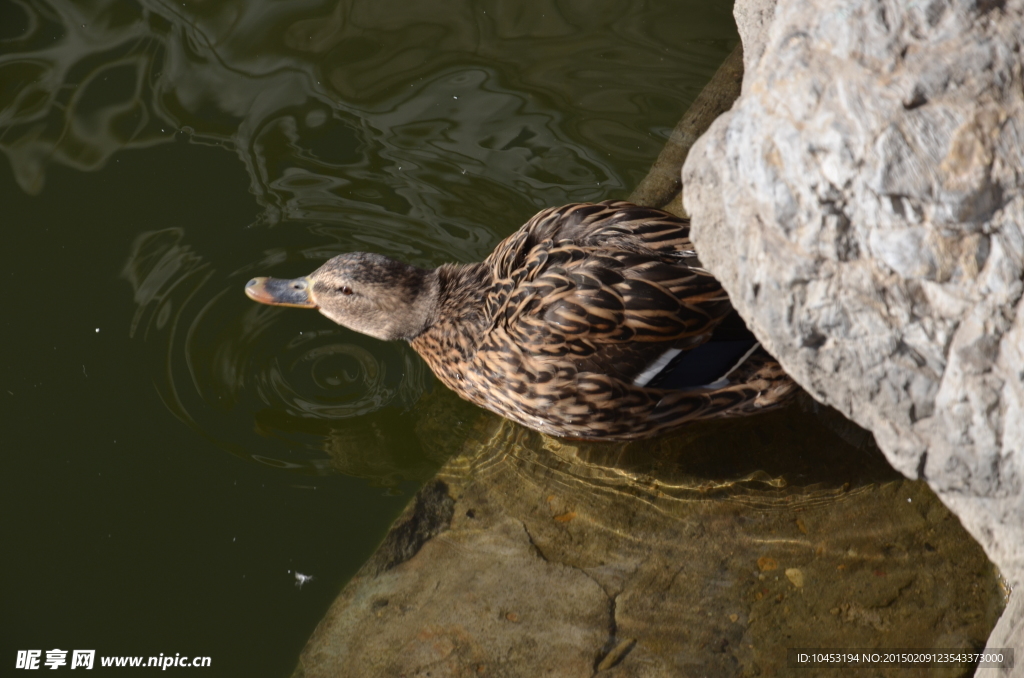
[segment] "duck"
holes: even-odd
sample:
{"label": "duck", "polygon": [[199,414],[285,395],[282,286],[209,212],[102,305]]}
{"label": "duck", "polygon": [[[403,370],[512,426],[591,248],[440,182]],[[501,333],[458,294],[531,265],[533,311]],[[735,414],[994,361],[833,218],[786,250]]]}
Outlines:
{"label": "duck", "polygon": [[690,221],[663,211],[615,200],[580,203],[542,210],[499,244],[483,262],[424,269],[374,253],[356,252],[337,255],[307,276],[295,279],[255,277],[244,286],[249,299],[269,305],[315,309],[339,325],[383,341],[407,341],[443,384],[468,401],[547,435],[580,440],[630,440],[658,435],[692,421],[755,414],[784,405],[798,387],[743,323],[718,280],[703,267],[690,237]]}

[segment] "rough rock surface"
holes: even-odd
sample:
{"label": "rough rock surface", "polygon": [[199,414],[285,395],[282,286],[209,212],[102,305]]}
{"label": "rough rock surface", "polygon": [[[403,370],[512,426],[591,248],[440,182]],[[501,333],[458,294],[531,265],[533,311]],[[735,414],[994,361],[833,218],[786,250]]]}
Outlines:
{"label": "rough rock surface", "polygon": [[1023,0],[841,2],[837,0],[781,0],[772,12],[772,3],[738,2],[736,11],[747,54],[743,94],[731,112],[721,117],[692,149],[683,170],[686,210],[692,215],[695,239],[703,261],[721,280],[746,321],[803,387],[872,431],[893,465],[908,476],[926,479],[1014,584],[1024,583],[1024,233],[1024,88],[1022,82]]}

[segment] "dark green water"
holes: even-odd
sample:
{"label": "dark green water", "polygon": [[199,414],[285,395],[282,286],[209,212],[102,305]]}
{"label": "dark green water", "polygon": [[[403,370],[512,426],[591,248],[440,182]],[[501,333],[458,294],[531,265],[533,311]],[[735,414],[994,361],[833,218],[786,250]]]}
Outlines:
{"label": "dark green water", "polygon": [[[0,370],[3,422],[3,573],[0,666],[12,667],[17,650],[94,649],[98,655],[204,655],[213,658],[209,676],[285,676],[334,595],[372,551],[411,493],[439,467],[479,412],[443,391],[407,347],[358,337],[314,313],[257,306],[241,290],[252,275],[296,276],[335,254],[356,248],[384,253],[424,266],[480,259],[538,209],[574,201],[626,197],[646,172],[677,120],[737,41],[728,3],[555,1],[439,3],[101,0],[85,3],[0,0],[0,214],[4,291]],[[315,577],[299,589],[294,571]]]}

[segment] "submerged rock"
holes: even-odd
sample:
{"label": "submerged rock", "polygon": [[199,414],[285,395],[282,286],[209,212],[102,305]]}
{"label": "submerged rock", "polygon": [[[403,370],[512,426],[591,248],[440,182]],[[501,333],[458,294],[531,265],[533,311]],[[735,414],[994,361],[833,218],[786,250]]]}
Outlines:
{"label": "submerged rock", "polygon": [[[739,1],[735,9],[747,57],[742,97],[693,147],[683,171],[686,210],[692,215],[695,241],[705,264],[721,281],[748,324],[793,377],[814,395],[872,431],[892,464],[908,477],[925,479],[1015,585],[1024,583],[1024,190],[1024,87],[1021,80],[1024,3],[1020,0],[851,3],[834,0],[783,0],[779,3]],[[1017,646],[1023,635],[1021,602],[1015,599],[1004,623],[1017,625]]]}
{"label": "submerged rock", "polygon": [[[746,427],[730,422],[700,422],[659,441],[623,444],[575,444],[550,438],[496,418],[414,498],[379,550],[339,595],[304,650],[295,677],[495,676],[622,677],[776,675],[788,670],[788,647],[973,647],[983,643],[1002,607],[1003,591],[983,552],[923,482],[904,480],[890,468],[866,436],[853,443],[827,425],[827,413],[792,409],[750,419]],[[882,676],[927,675],[891,665],[878,670]],[[970,666],[955,666],[942,675],[970,675]]]}

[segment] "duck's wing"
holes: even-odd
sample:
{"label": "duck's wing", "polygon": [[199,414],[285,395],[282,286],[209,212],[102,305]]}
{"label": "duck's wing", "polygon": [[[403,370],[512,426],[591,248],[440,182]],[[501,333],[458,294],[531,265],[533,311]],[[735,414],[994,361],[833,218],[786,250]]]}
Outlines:
{"label": "duck's wing", "polygon": [[559,365],[559,369],[610,375],[629,384],[644,386],[681,353],[706,341],[732,308],[718,281],[700,267],[689,243],[686,223],[671,215],[621,202],[595,205],[572,205],[542,212],[510,240],[515,249],[495,251],[494,269],[502,303],[493,310],[496,323],[525,354],[532,355],[539,364]]}
{"label": "duck's wing", "polygon": [[727,297],[716,280],[705,273],[629,252],[598,253],[572,245],[562,245],[546,253],[549,263],[540,274],[520,285],[510,296],[504,315],[504,324],[511,337],[537,355],[568,356],[579,371],[616,374],[621,380],[645,385],[651,376],[640,377],[662,360],[665,364],[681,351],[696,347],[709,339],[718,323],[732,310]]}
{"label": "duck's wing", "polygon": [[514,234],[498,245],[489,259],[496,270],[507,275],[523,267],[529,254],[540,244],[548,240],[555,242],[569,241],[578,245],[602,248],[608,251],[618,250],[649,253],[684,259],[690,268],[701,268],[689,235],[689,221],[663,211],[626,202],[609,200],[599,203],[580,203],[545,209],[538,213]]}

